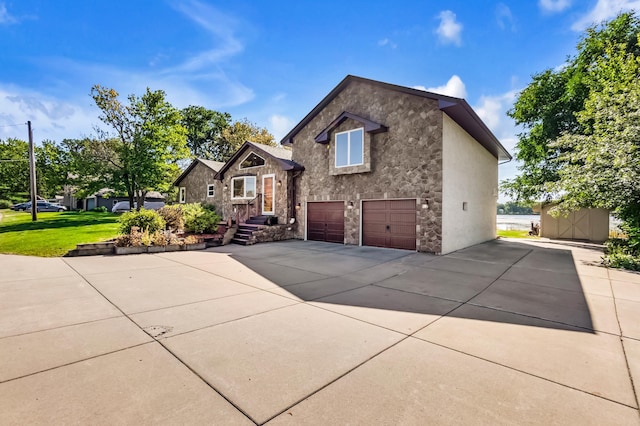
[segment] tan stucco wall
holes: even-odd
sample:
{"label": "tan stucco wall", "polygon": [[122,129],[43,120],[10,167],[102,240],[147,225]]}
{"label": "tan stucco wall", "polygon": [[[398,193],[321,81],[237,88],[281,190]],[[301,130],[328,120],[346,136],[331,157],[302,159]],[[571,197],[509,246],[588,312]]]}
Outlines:
{"label": "tan stucco wall", "polygon": [[[222,188],[219,181],[213,179],[216,173],[210,168],[199,162],[198,162],[188,175],[183,178],[178,187],[186,187],[185,203],[193,203],[212,204],[216,206],[216,210],[220,211],[221,203],[220,205]],[[214,197],[207,197],[207,185],[214,184],[215,193]]]}
{"label": "tan stucco wall", "polygon": [[[233,177],[248,176],[256,176],[256,193],[263,194],[262,180],[262,176],[271,174],[275,175],[274,205],[274,216],[278,216],[278,223],[286,223],[290,218],[290,201],[287,197],[287,193],[289,186],[289,173],[283,170],[281,164],[270,157],[256,152],[254,153],[265,159],[265,165],[246,169],[239,169],[239,165],[253,150],[247,149],[229,168],[224,174],[221,184],[221,202],[223,215],[225,219],[236,217],[235,208],[242,216],[246,209],[247,199],[241,200],[232,200],[232,186],[231,181]],[[256,205],[251,214],[253,216],[262,214],[262,201],[260,201],[260,205]],[[277,185],[279,180],[282,185]],[[228,187],[224,191],[224,185]]]}
{"label": "tan stucco wall", "polygon": [[548,238],[586,240],[596,242],[602,242],[608,239],[609,235],[609,211],[605,209],[591,208],[593,209],[580,209],[574,212],[570,212],[566,217],[562,215],[556,218],[552,217],[548,212],[554,205],[544,205],[540,215],[540,236]]}
{"label": "tan stucco wall", "polygon": [[[442,254],[446,253],[496,238],[496,209],[498,178],[498,170],[497,159],[478,143],[463,129],[444,113],[443,126],[443,145],[442,234]],[[467,210],[462,210],[465,201]]]}
{"label": "tan stucco wall", "polygon": [[[305,167],[305,172],[296,181],[296,202],[302,206],[298,214],[299,227],[295,238],[305,238],[306,219],[305,215],[306,203],[314,201],[341,201],[345,203],[345,244],[360,244],[360,201],[370,199],[411,199],[428,200],[429,208],[418,208],[416,214],[417,250],[439,253],[441,249],[441,214],[442,192],[441,184],[442,170],[441,154],[442,142],[442,113],[438,108],[437,101],[410,95],[362,82],[352,82],[321,111],[293,138],[293,160]],[[373,135],[365,143],[365,167],[371,171],[354,170],[353,174],[335,174],[334,159],[334,134],[338,132],[363,127],[356,121],[349,119],[331,132],[329,145],[317,143],[313,139],[339,116],[344,110],[387,126],[388,132]],[[346,205],[350,200],[355,207],[349,210]],[[370,149],[369,158],[366,149]]]}

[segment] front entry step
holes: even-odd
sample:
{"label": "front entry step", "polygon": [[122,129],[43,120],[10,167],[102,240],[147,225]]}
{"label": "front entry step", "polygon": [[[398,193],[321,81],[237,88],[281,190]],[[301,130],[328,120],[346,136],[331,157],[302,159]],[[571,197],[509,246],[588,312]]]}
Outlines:
{"label": "front entry step", "polygon": [[238,228],[231,242],[236,244],[243,245],[251,245],[255,243],[252,238],[253,232],[265,228],[264,221],[259,224],[251,223],[248,222],[243,224],[238,225]]}

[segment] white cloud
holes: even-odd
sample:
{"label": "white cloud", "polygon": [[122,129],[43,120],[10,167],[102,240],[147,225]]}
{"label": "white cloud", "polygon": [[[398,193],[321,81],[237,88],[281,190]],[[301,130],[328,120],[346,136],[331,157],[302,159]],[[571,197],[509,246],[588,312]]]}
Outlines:
{"label": "white cloud", "polygon": [[397,44],[387,38],[385,38],[378,41],[378,46],[382,47],[387,46],[391,48],[391,49],[395,49],[397,48]]}
{"label": "white cloud", "polygon": [[270,132],[274,135],[275,141],[278,142],[292,129],[295,123],[289,118],[282,115],[274,114],[269,117],[269,128]]}
{"label": "white cloud", "polygon": [[[97,108],[88,96],[91,86],[96,83],[116,89],[124,102],[127,94],[142,95],[147,87],[153,90],[163,89],[168,99],[177,109],[192,105],[200,105],[214,109],[224,109],[243,104],[254,98],[254,92],[225,70],[228,61],[243,51],[243,45],[235,35],[240,25],[234,18],[198,1],[191,1],[175,7],[179,12],[205,30],[211,39],[211,48],[196,53],[180,61],[169,64],[170,58],[158,54],[146,68],[125,68],[102,63],[87,63],[64,58],[39,58],[39,62],[57,82],[57,86],[49,85],[46,90],[37,91],[29,88],[12,85],[8,82],[0,80],[0,125],[33,121],[35,140],[50,139],[79,138],[93,133],[93,127],[100,124]],[[0,127],[0,138],[15,137],[15,127]]]}
{"label": "white cloud", "polygon": [[456,14],[449,10],[441,11],[437,18],[441,20],[436,32],[439,38],[442,43],[447,44],[451,43],[460,46],[461,44],[461,36],[463,25],[456,20]]}
{"label": "white cloud", "polygon": [[[517,135],[521,129],[518,129],[513,119],[508,116],[507,112],[513,105],[520,90],[511,90],[502,94],[482,96],[477,104],[473,108],[478,115],[511,155],[515,157],[515,149],[518,139]],[[517,168],[520,163],[513,159],[512,161],[499,167],[499,180],[512,179],[518,174]],[[499,198],[499,202],[503,202],[506,198],[502,193]]]}
{"label": "white cloud", "polygon": [[85,102],[62,101],[22,87],[12,86],[0,86],[0,139],[15,138],[24,140],[28,139],[26,127],[6,125],[11,124],[25,123],[32,120],[34,139],[38,143],[45,139],[60,141],[66,138],[81,138],[91,133],[93,125],[98,122],[98,114],[97,107],[87,108]]}
{"label": "white cloud", "polygon": [[0,24],[12,24],[17,23],[17,19],[14,16],[10,15],[4,3],[0,3]]}
{"label": "white cloud", "polygon": [[538,5],[544,12],[549,13],[556,13],[561,12],[571,6],[571,0],[539,0]]}
{"label": "white cloud", "polygon": [[512,13],[509,7],[503,3],[499,3],[496,7],[496,18],[498,25],[502,30],[507,28],[512,31],[516,31],[515,21]]}
{"label": "white cloud", "polygon": [[577,31],[581,31],[594,24],[598,24],[603,21],[611,19],[623,11],[640,10],[640,0],[598,0],[594,8],[572,25],[572,30]]}
{"label": "white cloud", "polygon": [[414,86],[415,89],[422,90],[454,97],[461,98],[466,98],[466,87],[464,83],[459,76],[453,75],[447,82],[447,83],[441,86],[428,88],[424,86]]}

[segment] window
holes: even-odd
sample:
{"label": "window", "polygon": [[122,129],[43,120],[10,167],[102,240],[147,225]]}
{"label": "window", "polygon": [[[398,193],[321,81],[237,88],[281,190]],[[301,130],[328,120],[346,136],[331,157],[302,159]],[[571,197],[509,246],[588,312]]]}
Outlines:
{"label": "window", "polygon": [[264,166],[265,162],[265,160],[261,157],[254,153],[251,153],[242,161],[240,165],[240,169],[250,168],[255,167]]}
{"label": "window", "polygon": [[363,134],[365,129],[361,128],[359,129],[353,130],[336,134],[335,153],[335,166],[338,167],[354,166],[363,164],[364,151]]}
{"label": "window", "polygon": [[215,195],[215,191],[214,184],[209,184],[207,187],[207,197],[214,197]]}
{"label": "window", "polygon": [[186,188],[184,187],[180,187],[179,190],[179,203],[185,203],[186,201]]}
{"label": "window", "polygon": [[256,195],[256,178],[253,176],[247,176],[245,177],[241,177],[233,178],[231,187],[232,193],[232,199],[245,198],[254,198]]}

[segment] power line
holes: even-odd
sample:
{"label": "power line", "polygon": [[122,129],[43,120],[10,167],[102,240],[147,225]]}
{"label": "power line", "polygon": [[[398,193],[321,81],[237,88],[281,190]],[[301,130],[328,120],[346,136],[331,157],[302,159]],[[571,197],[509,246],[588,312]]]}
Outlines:
{"label": "power line", "polygon": [[18,123],[14,124],[10,124],[4,125],[0,125],[0,127],[8,127],[19,126],[23,126],[27,124],[25,123]]}
{"label": "power line", "polygon": [[0,159],[0,162],[12,162],[25,161],[29,161],[29,159],[27,158],[23,159]]}

